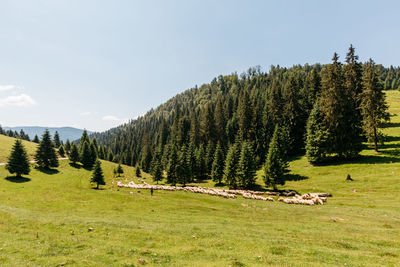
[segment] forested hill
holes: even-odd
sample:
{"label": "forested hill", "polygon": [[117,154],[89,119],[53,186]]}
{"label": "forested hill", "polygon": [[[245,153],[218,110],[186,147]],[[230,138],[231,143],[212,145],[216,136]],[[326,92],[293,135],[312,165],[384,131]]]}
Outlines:
{"label": "forested hill", "polygon": [[[359,63],[352,46],[341,64],[335,54],[332,64],[298,65],[288,68],[272,66],[268,72],[261,72],[259,68],[250,68],[247,72],[240,75],[234,74],[217,77],[207,84],[187,90],[139,118],[130,122],[102,133],[92,134],[103,147],[102,156],[111,160],[129,165],[139,165],[146,171],[150,171],[157,161],[161,164],[162,169],[167,170],[170,157],[184,157],[186,161],[203,159],[205,174],[210,174],[217,149],[221,149],[224,161],[232,144],[246,142],[255,156],[255,164],[259,167],[265,162],[269,145],[276,125],[282,125],[280,131],[285,132],[286,151],[290,154],[296,154],[304,151],[306,139],[306,123],[319,98],[326,108],[331,102],[344,104],[343,114],[332,114],[339,120],[348,114],[354,113],[356,117],[348,120],[357,120],[353,126],[361,129],[360,99],[362,92],[362,80],[368,66],[372,66],[382,88],[387,90],[400,89],[400,68],[394,67],[387,68],[371,63]],[[346,156],[358,153],[356,147],[350,154],[337,147],[337,151],[325,151],[329,153],[336,153],[340,156]],[[352,138],[365,138],[365,134],[357,130]],[[329,102],[329,97],[341,97],[344,99],[335,99]],[[332,135],[339,134],[331,129]],[[327,121],[326,127],[332,128]],[[352,107],[346,110],[347,105]],[[339,93],[332,91],[337,89]]]}

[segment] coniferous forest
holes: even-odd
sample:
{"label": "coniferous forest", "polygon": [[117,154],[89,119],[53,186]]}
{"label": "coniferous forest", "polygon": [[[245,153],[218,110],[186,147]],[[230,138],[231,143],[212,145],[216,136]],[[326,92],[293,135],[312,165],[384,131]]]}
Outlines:
{"label": "coniferous forest", "polygon": [[91,135],[92,139],[97,139],[100,158],[133,166],[139,166],[143,171],[152,173],[158,182],[161,178],[161,170],[165,171],[166,180],[172,184],[185,184],[194,180],[211,178],[217,183],[225,183],[234,188],[251,188],[255,182],[255,171],[263,167],[265,171],[265,181],[268,186],[274,187],[285,182],[284,175],[287,171],[287,160],[291,157],[305,153],[310,163],[319,164],[334,160],[350,160],[358,156],[364,142],[369,141],[377,151],[385,139],[378,129],[389,119],[383,90],[400,89],[400,68],[386,68],[371,61],[361,63],[352,45],[342,59],[335,53],[330,64],[296,65],[290,68],[271,66],[269,72],[262,72],[259,67],[250,68],[246,73],[221,76],[213,79],[210,83],[187,90],[135,120],[104,132]]}

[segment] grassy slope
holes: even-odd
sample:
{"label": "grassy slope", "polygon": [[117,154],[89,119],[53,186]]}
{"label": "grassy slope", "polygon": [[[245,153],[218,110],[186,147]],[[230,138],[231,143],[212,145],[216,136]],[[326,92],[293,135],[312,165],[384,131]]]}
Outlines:
{"label": "grassy slope", "polygon": [[[397,152],[400,142],[400,117],[394,115],[392,127],[384,129],[391,140],[379,155],[368,149],[361,153],[365,156],[356,162],[320,167],[311,167],[303,157],[291,162],[292,173],[306,179],[288,182],[284,188],[295,189],[301,192],[331,192],[335,196],[324,206],[298,206],[242,199],[231,200],[209,196],[179,192],[156,192],[152,198],[148,191],[130,193],[129,189],[118,190],[111,185],[112,163],[104,162],[103,166],[109,182],[105,190],[91,190],[88,181],[90,173],[86,170],[71,168],[66,161],[61,162],[58,174],[45,174],[34,170],[28,178],[32,179],[21,184],[0,178],[0,265],[51,265],[64,264],[94,266],[121,266],[137,265],[142,258],[150,265],[154,264],[181,266],[185,265],[218,266],[231,265],[322,266],[396,266],[400,261],[400,159]],[[400,114],[400,92],[388,92],[392,113]],[[134,169],[126,167],[126,177],[133,178]],[[348,172],[354,177],[355,182],[344,182]],[[7,177],[7,172],[0,166],[0,177]],[[94,231],[88,232],[88,227],[93,227]],[[334,222],[333,217],[342,218]]]}
{"label": "grassy slope", "polygon": [[[15,138],[10,137],[2,135],[0,135],[0,163],[2,163],[6,162],[12,147],[15,141]],[[23,140],[24,141],[22,141],[26,149],[30,159],[33,160],[33,156],[36,150],[36,148],[37,144]]]}

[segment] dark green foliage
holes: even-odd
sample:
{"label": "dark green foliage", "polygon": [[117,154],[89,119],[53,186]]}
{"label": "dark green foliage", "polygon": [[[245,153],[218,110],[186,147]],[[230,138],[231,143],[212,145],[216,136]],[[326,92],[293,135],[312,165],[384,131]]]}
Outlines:
{"label": "dark green foliage", "polygon": [[70,152],[69,157],[70,161],[74,164],[75,164],[80,161],[80,157],[77,145],[74,143],[72,143]]}
{"label": "dark green foliage", "polygon": [[178,181],[178,169],[179,161],[178,154],[176,146],[172,146],[170,153],[169,160],[167,167],[167,182],[175,186]]}
{"label": "dark green foliage", "polygon": [[200,145],[196,152],[196,163],[197,161],[196,170],[196,178],[198,179],[202,179],[206,178],[207,174],[206,155],[203,145]]}
{"label": "dark green foliage", "polygon": [[97,147],[95,141],[97,139],[94,139],[91,143],[89,149],[90,147],[90,165],[93,166],[98,157],[97,151]]}
{"label": "dark green foliage", "polygon": [[39,143],[40,141],[37,135],[36,134],[33,140],[34,143]]}
{"label": "dark green foliage", "polygon": [[326,130],[318,101],[315,102],[313,110],[311,112],[307,122],[307,129],[306,152],[306,156],[309,162],[314,164],[322,162],[326,157],[329,152],[329,146],[328,142],[329,138],[329,132]]}
{"label": "dark green foliage", "polygon": [[380,137],[383,135],[379,132],[378,128],[383,121],[389,121],[390,117],[388,111],[387,113],[388,106],[385,99],[385,95],[379,82],[378,77],[375,71],[375,63],[371,60],[364,65],[363,77],[362,84],[363,90],[361,94],[361,102],[360,107],[363,120],[363,129],[369,141],[372,141],[374,144],[375,151],[378,151],[378,140],[383,141]]}
{"label": "dark green foliage", "polygon": [[138,164],[136,167],[135,173],[136,177],[139,177],[137,178],[141,177],[141,170]]}
{"label": "dark green foliage", "polygon": [[157,183],[163,179],[163,170],[161,162],[161,155],[160,151],[156,151],[154,154],[152,162],[151,172],[153,179],[153,181],[157,182]]}
{"label": "dark green foliage", "polygon": [[93,166],[93,161],[92,154],[89,143],[86,141],[83,142],[80,155],[80,161],[85,168],[92,168]]}
{"label": "dark green foliage", "polygon": [[[103,170],[102,170],[101,166],[101,162],[98,160],[96,160],[93,171],[91,179],[91,183],[96,183],[96,188],[99,189],[99,185],[104,185],[106,184],[104,180]],[[86,140],[85,142],[87,142]]]}
{"label": "dark green foliage", "polygon": [[58,167],[58,160],[57,153],[54,147],[54,143],[52,142],[50,134],[48,130],[46,130],[42,136],[41,142],[39,144],[36,152],[35,159],[36,162],[39,167],[45,168],[47,169],[51,167]]}
{"label": "dark green foliage", "polygon": [[272,186],[276,191],[277,185],[284,185],[285,181],[284,176],[287,171],[288,165],[286,157],[283,153],[281,146],[283,138],[282,137],[282,133],[278,124],[275,128],[273,136],[271,142],[269,146],[267,160],[264,169],[265,176],[264,177],[265,184],[268,186]]}
{"label": "dark green foliage", "polygon": [[213,181],[217,182],[219,185],[222,182],[224,173],[224,155],[221,147],[219,143],[218,142],[214,155],[214,160],[212,166],[211,176]]}
{"label": "dark green foliage", "polygon": [[67,139],[65,144],[64,147],[66,153],[69,154],[71,150],[71,144],[69,140],[70,139]]}
{"label": "dark green foliage", "polygon": [[215,147],[214,143],[210,141],[207,146],[206,151],[205,159],[206,173],[209,174],[211,173],[211,170],[214,159]]}
{"label": "dark green foliage", "polygon": [[15,173],[17,177],[21,177],[22,174],[28,175],[30,172],[30,166],[28,156],[26,151],[22,143],[19,139],[17,139],[14,144],[11,151],[6,168],[11,174]]}
{"label": "dark green foliage", "polygon": [[63,145],[60,145],[59,150],[58,148],[58,152],[61,157],[65,157],[65,151]]}
{"label": "dark green foliage", "polygon": [[58,131],[56,131],[54,135],[54,143],[55,147],[60,147],[61,143]]}
{"label": "dark green foliage", "polygon": [[180,152],[179,153],[178,157],[177,174],[177,178],[178,182],[184,186],[186,186],[186,183],[189,181],[191,173],[190,172],[189,167],[187,163],[187,156],[188,150],[186,146],[183,146]]}
{"label": "dark green foliage", "polygon": [[186,161],[187,165],[188,171],[190,174],[189,181],[191,182],[193,181],[196,176],[197,178],[199,174],[197,166],[196,157],[196,151],[194,143],[190,143],[188,148]]}
{"label": "dark green foliage", "polygon": [[250,135],[252,119],[252,110],[248,92],[247,91],[243,91],[239,99],[238,113],[239,119],[238,123],[239,127],[239,136],[240,140],[244,141],[250,139]]}
{"label": "dark green foliage", "polygon": [[233,144],[235,145],[231,145],[228,151],[225,162],[225,166],[224,170],[223,179],[228,186],[235,189],[238,187],[237,174],[238,164],[240,152],[237,144]]}
{"label": "dark green foliage", "polygon": [[257,168],[253,151],[250,144],[247,142],[243,142],[241,147],[241,151],[237,169],[238,185],[241,188],[250,188],[255,185],[256,177],[256,172]]}
{"label": "dark green foliage", "polygon": [[123,168],[122,168],[121,164],[118,164],[116,171],[116,172],[118,175],[119,178],[124,172]]}

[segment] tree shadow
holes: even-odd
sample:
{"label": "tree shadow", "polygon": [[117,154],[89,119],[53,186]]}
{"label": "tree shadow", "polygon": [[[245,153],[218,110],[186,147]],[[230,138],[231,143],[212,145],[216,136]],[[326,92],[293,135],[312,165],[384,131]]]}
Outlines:
{"label": "tree shadow", "polygon": [[376,155],[361,155],[355,158],[351,159],[346,159],[337,157],[333,157],[321,163],[317,164],[314,165],[316,166],[333,166],[349,164],[380,164],[395,163],[400,162],[400,158],[391,156],[384,156],[382,152],[382,156]]}
{"label": "tree shadow", "polygon": [[222,183],[216,183],[215,186],[217,187],[221,187],[225,186],[225,183],[221,182]]}
{"label": "tree shadow", "polygon": [[5,179],[10,182],[17,183],[25,183],[31,181],[31,179],[30,178],[22,177],[11,176],[7,176]]}
{"label": "tree shadow", "polygon": [[397,123],[389,122],[384,124],[380,127],[383,128],[389,128],[400,127],[400,123]]}
{"label": "tree shadow", "polygon": [[290,174],[285,174],[284,179],[287,181],[297,181],[309,179],[309,177],[297,174],[288,173]]}
{"label": "tree shadow", "polygon": [[81,167],[83,166],[77,163],[74,163],[70,162],[69,165],[74,168],[79,169],[83,168]]}
{"label": "tree shadow", "polygon": [[50,175],[53,175],[59,173],[59,170],[55,169],[47,168],[40,167],[36,167],[36,169],[43,173]]}
{"label": "tree shadow", "polygon": [[92,190],[99,190],[97,191],[107,190],[104,188],[100,188],[92,187]]}

